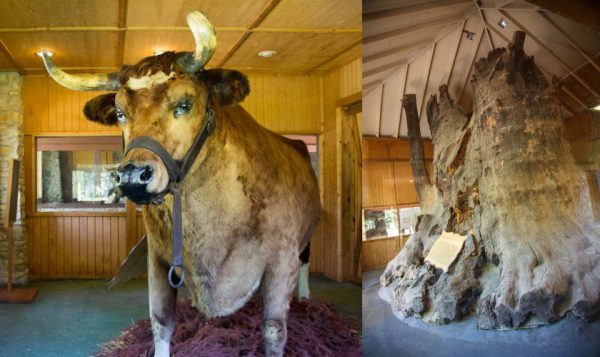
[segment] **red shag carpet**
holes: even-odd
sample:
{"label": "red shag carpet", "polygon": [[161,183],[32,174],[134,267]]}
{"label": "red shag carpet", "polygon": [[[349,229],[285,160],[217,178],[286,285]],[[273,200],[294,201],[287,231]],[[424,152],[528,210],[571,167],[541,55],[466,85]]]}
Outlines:
{"label": "red shag carpet", "polygon": [[[207,319],[191,306],[189,298],[179,300],[177,308],[177,325],[171,341],[171,356],[265,356],[260,326],[262,321],[262,298],[256,294],[243,308],[230,316]],[[361,356],[360,341],[360,323],[357,319],[340,316],[332,306],[309,299],[298,300],[292,299],[288,319],[288,337],[284,356]],[[153,356],[154,350],[150,319],[136,321],[132,327],[126,329],[115,339],[103,345],[97,357],[117,356],[126,357]]]}

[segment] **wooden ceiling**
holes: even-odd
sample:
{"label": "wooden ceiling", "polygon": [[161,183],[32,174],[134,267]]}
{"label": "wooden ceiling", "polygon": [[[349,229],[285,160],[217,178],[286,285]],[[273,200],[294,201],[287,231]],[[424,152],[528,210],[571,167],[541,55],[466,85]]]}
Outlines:
{"label": "wooden ceiling", "polygon": [[[421,117],[421,132],[426,138],[430,133],[423,109],[429,96],[437,93],[440,84],[448,84],[450,95],[469,112],[472,105],[472,95],[469,80],[472,76],[473,63],[494,48],[505,47],[515,31],[520,30],[526,32],[525,51],[534,57],[537,64],[549,79],[556,77],[562,86],[559,95],[566,118],[600,103],[600,34],[594,29],[559,16],[545,9],[522,0],[370,0],[363,4],[363,126],[365,135],[391,137],[407,136],[405,115],[400,102],[405,93],[414,93],[417,97],[417,104]],[[504,29],[498,24],[502,18],[508,23]],[[467,39],[467,32],[473,33],[473,39]]]}
{"label": "wooden ceiling", "polygon": [[[34,54],[43,47],[55,53],[54,60],[61,68],[71,72],[100,72],[117,69],[124,64],[131,64],[158,51],[173,50],[178,51],[193,50],[193,37],[186,24],[186,13],[195,10],[202,10],[216,27],[218,43],[217,50],[207,67],[224,67],[250,71],[298,74],[326,72],[352,61],[361,56],[361,0],[355,0],[159,0],[1,0],[0,5],[0,62],[0,71],[18,71],[24,74],[44,73],[41,59]],[[267,59],[256,56],[260,50],[277,50],[277,56]]]}

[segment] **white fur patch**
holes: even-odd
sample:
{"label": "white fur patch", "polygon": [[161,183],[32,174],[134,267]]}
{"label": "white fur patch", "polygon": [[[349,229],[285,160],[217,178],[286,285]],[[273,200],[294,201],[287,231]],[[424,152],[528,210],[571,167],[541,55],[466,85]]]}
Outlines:
{"label": "white fur patch", "polygon": [[160,71],[152,75],[148,75],[138,78],[130,77],[126,85],[133,90],[146,89],[150,89],[152,86],[164,83],[170,79],[175,77],[177,73],[172,72],[168,75],[161,71]]}
{"label": "white fur patch", "polygon": [[298,299],[310,298],[309,281],[309,262],[301,266],[298,273],[296,294]]}
{"label": "white fur patch", "polygon": [[257,289],[259,286],[261,281],[260,277],[254,284],[250,291],[243,297],[228,308],[220,311],[215,315],[218,316],[227,316],[238,310],[240,308],[245,305],[245,304],[250,298]]}

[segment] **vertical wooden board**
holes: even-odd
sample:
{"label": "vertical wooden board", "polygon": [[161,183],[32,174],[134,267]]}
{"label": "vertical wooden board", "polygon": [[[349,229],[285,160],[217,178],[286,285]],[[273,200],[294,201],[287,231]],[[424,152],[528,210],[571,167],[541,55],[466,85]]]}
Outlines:
{"label": "vertical wooden board", "polygon": [[32,217],[32,229],[33,233],[32,237],[33,242],[34,254],[32,262],[33,262],[32,266],[34,271],[37,276],[41,275],[41,247],[39,221],[39,217]]}
{"label": "vertical wooden board", "polygon": [[48,277],[48,217],[42,217],[40,220],[40,235],[39,235],[41,242],[41,247],[40,256],[42,263],[42,267],[41,274]]}
{"label": "vertical wooden board", "polygon": [[88,276],[94,277],[97,275],[95,270],[96,254],[96,240],[95,221],[94,217],[87,217],[87,240],[88,250],[87,254]]}
{"label": "vertical wooden board", "polygon": [[72,217],[64,217],[64,265],[65,269],[64,276],[67,277],[73,277],[73,255],[72,248],[73,244],[72,229]]}
{"label": "vertical wooden board", "polygon": [[72,217],[71,222],[71,228],[72,246],[71,250],[72,256],[72,274],[75,278],[80,275],[80,245],[79,238],[80,240],[79,231],[79,225],[80,217]]}
{"label": "vertical wooden board", "polygon": [[467,79],[471,64],[477,48],[480,37],[486,35],[480,31],[481,27],[481,21],[478,16],[474,15],[469,17],[465,23],[465,31],[470,31],[477,34],[473,40],[468,40],[464,35],[460,37],[459,47],[452,71],[452,76],[448,85],[448,91],[451,97],[456,101],[458,101],[463,85]]}
{"label": "vertical wooden board", "polygon": [[111,276],[111,230],[112,232],[111,225],[111,217],[103,217],[102,219],[103,249],[102,259],[103,265],[103,276],[107,277]]}
{"label": "vertical wooden board", "polygon": [[96,247],[95,250],[95,276],[104,276],[104,244],[103,221],[103,217],[95,217],[94,220],[95,242]]}
{"label": "vertical wooden board", "polygon": [[125,258],[127,253],[127,239],[126,218],[124,217],[118,217],[118,246],[117,265],[116,270],[118,268]]}
{"label": "vertical wooden board", "polygon": [[79,99],[79,95],[77,92],[73,92],[70,99],[70,110],[69,115],[71,119],[72,123],[72,131],[77,132],[82,132],[80,116],[79,117],[79,112],[82,107],[80,107]]}
{"label": "vertical wooden board", "polygon": [[30,275],[35,275],[34,261],[35,255],[35,248],[33,238],[34,234],[33,233],[33,217],[28,217],[25,222],[26,226],[26,235],[27,249],[28,269]]}
{"label": "vertical wooden board", "polygon": [[88,251],[89,239],[87,225],[87,217],[80,217],[79,222],[79,257],[80,257],[79,261],[80,273],[79,273],[81,277],[88,277]]}
{"label": "vertical wooden board", "polygon": [[57,247],[56,245],[57,275],[60,276],[64,276],[65,270],[65,217],[57,217]]}
{"label": "vertical wooden board", "polygon": [[[455,50],[459,43],[462,32],[462,27],[459,26],[455,29],[439,40],[436,46],[435,54],[432,61],[429,80],[426,92],[424,97],[423,108],[425,108],[427,102],[432,95],[437,95],[440,85],[448,83],[449,75],[450,75],[449,68],[452,64],[454,57]],[[422,117],[427,115],[424,109],[421,109],[420,116]]]}
{"label": "vertical wooden board", "polygon": [[394,163],[395,181],[396,203],[400,205],[403,204],[413,204],[418,202],[412,171],[412,169],[409,162],[403,161],[395,161]]}
{"label": "vertical wooden board", "polygon": [[382,101],[383,105],[381,111],[381,121],[380,134],[383,136],[388,136],[397,137],[400,124],[400,119],[402,108],[401,101],[403,97],[402,93],[404,88],[404,81],[406,73],[406,65],[400,70],[395,72],[386,82],[385,89]]}
{"label": "vertical wooden board", "polygon": [[363,107],[365,110],[363,113],[363,131],[365,135],[370,135],[379,136],[379,126],[381,111],[381,98],[383,91],[383,85],[379,85],[378,87],[373,90],[363,97]]}
{"label": "vertical wooden board", "polygon": [[362,195],[363,207],[373,207],[394,205],[396,201],[395,192],[393,167],[393,163],[389,161],[365,161],[363,164],[363,175],[362,179],[363,185],[363,191]]}
{"label": "vertical wooden board", "polygon": [[111,275],[115,274],[118,268],[119,264],[119,217],[110,217],[111,244],[110,251],[111,261],[110,268]]}
{"label": "vertical wooden board", "polygon": [[57,217],[50,217],[48,224],[48,245],[49,267],[49,274],[53,276],[58,276],[57,261]]}
{"label": "vertical wooden board", "polygon": [[[473,102],[473,90],[471,82],[471,79],[474,73],[474,64],[477,60],[486,56],[491,50],[488,39],[482,39],[473,61],[473,64],[470,69],[467,77],[467,81],[462,96],[458,102],[459,102],[466,113],[472,110]],[[483,27],[482,29],[482,35],[483,33]]]}

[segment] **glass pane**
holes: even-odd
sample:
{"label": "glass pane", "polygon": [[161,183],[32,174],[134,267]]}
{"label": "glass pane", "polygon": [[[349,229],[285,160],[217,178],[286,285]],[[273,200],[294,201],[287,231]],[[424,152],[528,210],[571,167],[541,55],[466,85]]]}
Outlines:
{"label": "glass pane", "polygon": [[363,240],[391,237],[399,236],[398,211],[396,208],[391,207],[387,209],[384,208],[380,209],[363,209]]}
{"label": "glass pane", "polygon": [[111,211],[124,209],[124,201],[115,194],[115,183],[112,174],[122,157],[121,153],[117,151],[97,150],[99,151],[37,151],[37,210],[41,212],[58,211]]}
{"label": "glass pane", "polygon": [[420,206],[415,206],[417,207],[413,207],[401,208],[399,209],[400,221],[400,229],[403,235],[410,235],[414,233],[416,228],[417,221],[421,211]]}

